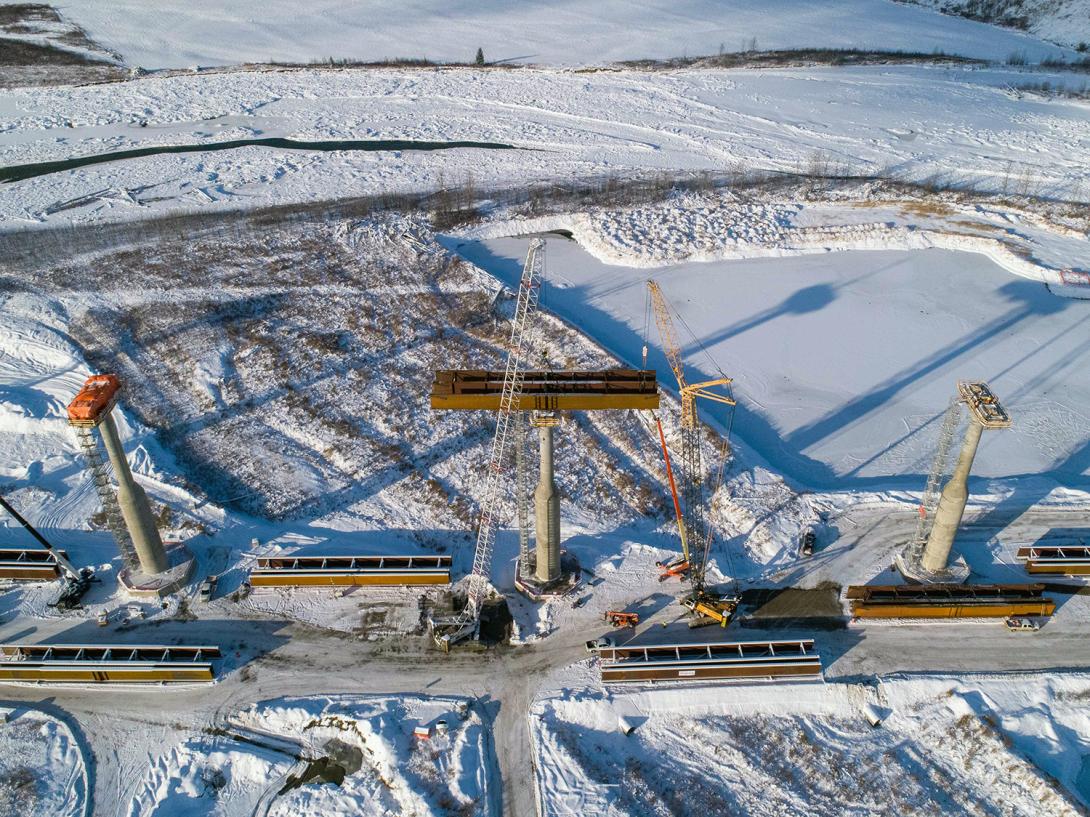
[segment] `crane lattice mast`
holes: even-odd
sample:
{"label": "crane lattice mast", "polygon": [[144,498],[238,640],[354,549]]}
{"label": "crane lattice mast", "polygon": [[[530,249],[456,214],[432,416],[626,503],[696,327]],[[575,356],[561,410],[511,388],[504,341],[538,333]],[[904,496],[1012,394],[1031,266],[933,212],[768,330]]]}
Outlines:
{"label": "crane lattice mast", "polygon": [[939,500],[943,480],[948,475],[950,468],[950,454],[957,429],[961,421],[963,401],[956,396],[951,401],[944,415],[935,454],[918,510],[917,524],[912,543],[912,550],[917,559],[921,555],[934,521],[934,516]]}
{"label": "crane lattice mast", "polygon": [[442,635],[436,632],[436,640],[446,646],[479,631],[481,607],[489,591],[492,556],[497,532],[497,516],[502,484],[507,474],[506,462],[519,408],[523,382],[523,373],[530,354],[532,320],[537,308],[545,262],[545,241],[538,238],[531,241],[522,273],[510,335],[502,390],[489,462],[484,475],[484,491],[481,503],[481,513],[472,571],[468,579],[467,603],[462,613],[452,621],[443,623],[449,631]]}
{"label": "crane lattice mast", "polygon": [[692,384],[687,383],[681,353],[669,305],[657,282],[649,280],[647,285],[664,353],[677,380],[681,402],[681,459],[682,509],[678,522],[682,546],[682,559],[689,564],[690,583],[697,594],[702,593],[710,541],[704,513],[703,480],[703,465],[701,451],[701,431],[697,416],[696,399],[700,397],[731,406],[736,405],[733,397],[709,390],[717,386],[730,386],[732,379],[724,377]]}

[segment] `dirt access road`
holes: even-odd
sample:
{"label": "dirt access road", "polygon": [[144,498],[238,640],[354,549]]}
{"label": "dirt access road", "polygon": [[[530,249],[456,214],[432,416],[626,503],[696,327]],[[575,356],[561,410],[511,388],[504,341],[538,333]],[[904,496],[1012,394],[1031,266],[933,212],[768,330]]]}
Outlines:
{"label": "dirt access road", "polygon": [[[376,643],[284,621],[201,619],[194,621],[147,622],[135,627],[108,631],[109,640],[121,643],[209,643],[222,645],[227,658],[218,684],[188,687],[116,688],[6,686],[0,689],[0,699],[42,703],[67,716],[95,755],[89,764],[95,817],[120,817],[153,756],[178,739],[178,732],[213,728],[230,712],[253,702],[283,696],[334,694],[433,694],[469,696],[493,730],[491,761],[499,775],[493,814],[531,817],[536,811],[527,717],[535,693],[550,674],[588,657],[583,642],[604,633],[604,624],[594,621],[563,628],[535,644],[441,655],[423,637]],[[716,629],[688,630],[674,604],[662,609],[625,638],[654,642],[814,636],[825,661],[827,681],[850,680],[899,672],[961,673],[1090,668],[1090,644],[1080,606],[1063,602],[1059,615],[1036,634],[1010,634],[998,623],[845,626],[813,632],[794,619],[772,632],[734,624],[725,632]],[[881,563],[905,531],[905,519],[886,510],[854,514],[856,521],[826,561],[797,579],[809,586],[847,568],[848,552]],[[0,642],[101,641],[106,635],[87,622],[72,628],[71,621],[17,618],[0,626]],[[1073,514],[1039,512],[1012,520],[982,519],[968,527],[966,542],[986,541],[999,528],[1014,536],[1042,528],[1071,526]]]}
{"label": "dirt access road", "polygon": [[[442,656],[418,644],[399,652],[291,624],[272,637],[267,629],[233,621],[239,635],[257,650],[270,649],[249,661],[248,681],[235,670],[215,685],[183,688],[49,688],[6,686],[0,694],[4,699],[33,702],[45,700],[69,714],[95,754],[91,766],[96,817],[122,816],[152,754],[181,730],[213,728],[225,714],[254,702],[286,695],[396,693],[465,695],[475,699],[478,710],[491,724],[502,799],[493,813],[525,817],[536,814],[527,715],[536,690],[548,673],[587,658],[582,642],[602,629],[559,633],[533,646],[500,649],[486,654],[464,653]],[[965,672],[1090,667],[1090,643],[1080,631],[1051,625],[1035,636],[1021,639],[997,626],[945,627],[937,639],[935,626],[874,626],[818,634],[818,643],[829,664],[828,681],[895,672]],[[195,622],[159,626],[153,634],[136,630],[125,635],[130,641],[213,640],[211,628],[223,622]],[[682,637],[690,632],[652,622],[640,636]],[[1011,638],[1019,638],[1017,651],[1010,650]],[[10,624],[0,634],[7,639]]]}

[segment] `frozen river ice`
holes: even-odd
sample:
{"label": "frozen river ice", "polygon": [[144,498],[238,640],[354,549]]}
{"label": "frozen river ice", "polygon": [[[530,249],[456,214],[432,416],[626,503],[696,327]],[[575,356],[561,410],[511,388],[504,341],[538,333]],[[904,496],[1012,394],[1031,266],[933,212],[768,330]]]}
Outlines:
{"label": "frozen river ice", "polygon": [[[576,325],[630,365],[640,364],[647,278],[656,278],[683,320],[680,328],[692,379],[716,376],[715,363],[733,379],[738,406],[733,433],[784,474],[817,489],[923,488],[942,414],[961,379],[988,380],[1014,418],[1013,429],[986,434],[973,472],[980,478],[1044,477],[1072,488],[1090,486],[1090,302],[1055,297],[1043,284],[1011,275],[982,255],[945,250],[855,251],[791,257],[680,264],[651,270],[604,264],[569,240],[554,235],[549,242],[549,275],[543,306]],[[527,240],[506,238],[453,244],[459,253],[510,285],[516,285]],[[665,385],[674,383],[652,324],[650,361]],[[702,410],[723,421],[726,413],[706,405]]]}

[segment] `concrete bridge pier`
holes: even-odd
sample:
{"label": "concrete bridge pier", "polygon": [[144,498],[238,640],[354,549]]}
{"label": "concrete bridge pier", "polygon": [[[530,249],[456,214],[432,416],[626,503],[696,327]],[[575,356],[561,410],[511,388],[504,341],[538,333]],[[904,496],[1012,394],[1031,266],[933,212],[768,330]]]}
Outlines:
{"label": "concrete bridge pier", "polygon": [[968,478],[984,428],[980,423],[970,420],[955,469],[942,492],[933,524],[920,562],[924,569],[934,573],[946,569],[954,540],[966,507],[968,496]]}
{"label": "concrete bridge pier", "polygon": [[170,568],[170,563],[144,491],[135,481],[130,470],[112,413],[107,413],[98,427],[118,484],[117,498],[121,513],[131,536],[143,572],[150,575],[160,574]]}
{"label": "concrete bridge pier", "polygon": [[534,493],[536,546],[535,580],[543,584],[551,583],[560,577],[560,499],[554,476],[554,424],[543,424],[539,426],[539,438],[540,460],[539,481]]}

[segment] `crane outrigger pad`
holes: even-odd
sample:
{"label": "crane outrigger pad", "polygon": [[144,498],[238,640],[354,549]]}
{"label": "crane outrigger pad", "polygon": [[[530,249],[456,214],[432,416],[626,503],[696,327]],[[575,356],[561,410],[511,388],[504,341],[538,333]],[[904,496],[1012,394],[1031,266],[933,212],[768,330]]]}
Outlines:
{"label": "crane outrigger pad", "polygon": [[1027,546],[1019,547],[1016,554],[1017,559],[1024,562],[1026,571],[1031,574],[1076,575],[1090,575],[1090,547],[1080,542],[1073,542],[1068,544],[1041,546]]}
{"label": "crane outrigger pad", "polygon": [[[53,552],[42,548],[0,548],[0,579],[19,581],[51,581],[62,575],[62,569]],[[59,551],[61,557],[67,557],[67,551]]]}
{"label": "crane outrigger pad", "polygon": [[815,649],[813,638],[771,641],[733,642],[606,647],[599,650],[603,683],[662,681],[820,678],[822,674],[821,658]]}
{"label": "crane outrigger pad", "polygon": [[212,660],[220,657],[219,647],[206,645],[195,646],[145,645],[72,645],[40,644],[34,645],[0,644],[0,682],[11,681],[54,683],[142,683],[209,682],[214,680]]}
{"label": "crane outrigger pad", "polygon": [[856,618],[961,618],[1026,616],[1051,616],[1055,610],[1055,601],[1043,595],[1044,584],[927,584],[922,585],[850,586],[846,589],[846,597],[850,603],[852,616]]}
{"label": "crane outrigger pad", "polygon": [[[527,371],[522,373],[522,381],[517,410],[528,411],[627,409],[658,409],[660,401],[655,370],[613,369],[597,371]],[[431,395],[432,409],[481,410],[499,410],[504,378],[504,371],[476,370],[438,370],[435,374]]]}
{"label": "crane outrigger pad", "polygon": [[252,587],[273,586],[377,586],[446,585],[450,583],[452,557],[447,555],[347,556],[308,555],[304,556],[263,557],[257,558],[257,567],[251,570],[250,581]]}

